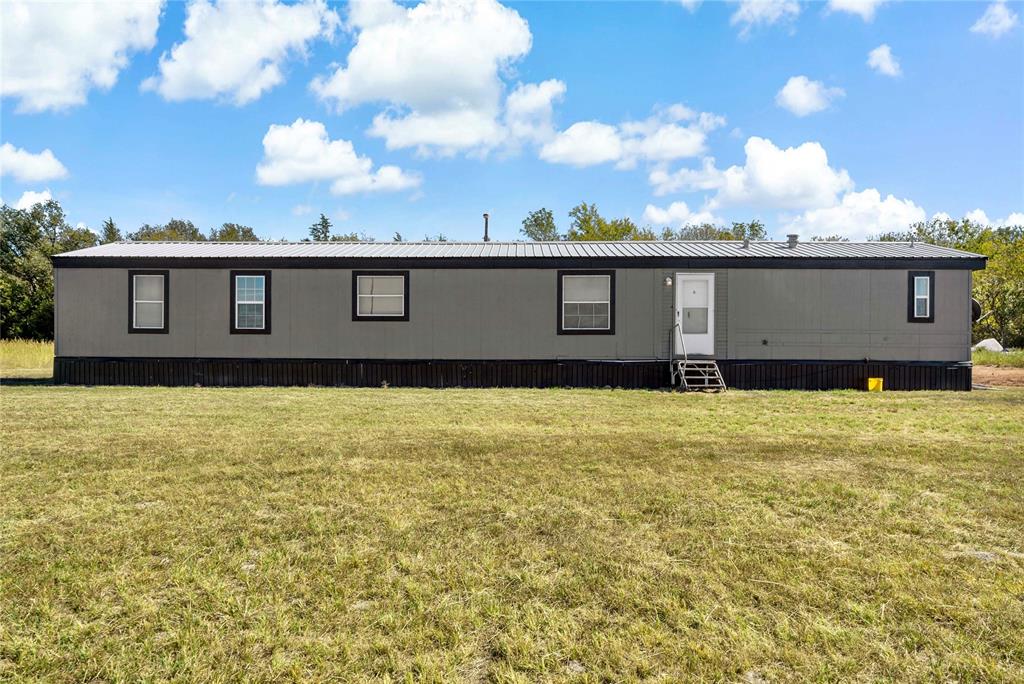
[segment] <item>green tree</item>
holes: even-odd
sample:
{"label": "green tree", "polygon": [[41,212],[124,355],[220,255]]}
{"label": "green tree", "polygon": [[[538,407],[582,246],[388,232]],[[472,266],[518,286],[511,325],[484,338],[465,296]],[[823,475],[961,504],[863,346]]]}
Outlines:
{"label": "green tree", "polygon": [[260,240],[251,227],[234,223],[225,223],[218,229],[211,229],[209,237],[209,241],[228,242],[252,242]]}
{"label": "green tree", "polygon": [[663,229],[660,236],[661,240],[681,240],[702,241],[729,240],[733,239],[732,233],[722,228],[711,223],[706,223],[685,226],[674,230],[669,227]]}
{"label": "green tree", "polygon": [[364,232],[352,232],[336,235],[332,235],[330,239],[331,241],[344,242],[374,242],[376,239]]}
{"label": "green tree", "polygon": [[667,227],[662,230],[660,238],[664,240],[682,240],[705,241],[730,240],[762,240],[767,239],[767,232],[764,226],[760,221],[755,219],[749,222],[733,222],[730,229],[724,228],[708,222],[684,226],[678,229]]}
{"label": "green tree", "polygon": [[121,233],[111,216],[102,223],[102,231],[100,241],[104,244],[121,241],[122,237]]}
{"label": "green tree", "polygon": [[570,209],[569,214],[571,221],[569,229],[566,235],[566,239],[572,241],[589,241],[602,240],[607,241],[630,240],[654,240],[655,236],[652,230],[648,228],[640,229],[630,218],[621,218],[608,220],[601,216],[596,205],[584,202]]}
{"label": "green tree", "polygon": [[330,220],[325,214],[321,213],[318,221],[309,227],[309,232],[310,238],[314,241],[329,241],[330,239],[332,224]]}
{"label": "green tree", "polygon": [[557,229],[552,211],[542,207],[529,213],[522,223],[523,227],[520,232],[531,240],[538,241],[558,241],[563,239]]}
{"label": "green tree", "polygon": [[167,224],[157,225],[144,224],[136,231],[128,235],[129,240],[140,241],[206,241],[205,235],[190,221],[172,218]]}
{"label": "green tree", "polygon": [[753,240],[763,240],[767,239],[767,232],[763,223],[756,219],[749,222],[733,222],[730,232],[731,237],[723,239],[742,240],[746,239]]}
{"label": "green tree", "polygon": [[571,209],[568,214],[571,220],[570,226],[566,238],[571,241],[590,240],[601,240],[603,219],[600,215],[596,204],[583,202]]}
{"label": "green tree", "polygon": [[809,241],[816,242],[847,242],[850,240],[848,238],[837,234],[822,236],[812,236]]}
{"label": "green tree", "polygon": [[982,305],[983,317],[974,327],[975,340],[992,336],[1008,347],[1024,347],[1024,226],[1005,226],[996,229],[985,228],[974,243],[971,250],[989,256],[985,270],[974,273],[973,284],[973,295]]}
{"label": "green tree", "polygon": [[49,200],[25,210],[18,210],[5,205],[0,208],[0,335],[4,338],[53,339],[53,273],[50,259],[54,254],[97,245],[97,236],[85,227],[77,228],[68,224],[62,209],[56,200]]}

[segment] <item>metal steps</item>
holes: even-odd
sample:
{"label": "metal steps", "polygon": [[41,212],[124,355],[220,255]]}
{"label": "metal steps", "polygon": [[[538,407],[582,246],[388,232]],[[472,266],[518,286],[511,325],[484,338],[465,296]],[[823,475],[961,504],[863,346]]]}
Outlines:
{"label": "metal steps", "polygon": [[708,358],[692,359],[688,356],[684,337],[678,321],[672,328],[669,349],[674,350],[673,342],[678,341],[678,347],[682,354],[682,358],[671,358],[670,363],[671,382],[673,386],[678,384],[683,391],[726,391],[726,386],[716,361]]}
{"label": "metal steps", "polygon": [[678,384],[683,391],[723,391],[727,389],[716,361],[712,359],[677,359],[673,361],[672,378],[673,384]]}

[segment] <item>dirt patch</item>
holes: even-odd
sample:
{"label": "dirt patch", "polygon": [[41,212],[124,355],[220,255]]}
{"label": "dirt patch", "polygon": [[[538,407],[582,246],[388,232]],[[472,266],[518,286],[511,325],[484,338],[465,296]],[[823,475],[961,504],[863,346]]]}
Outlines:
{"label": "dirt patch", "polygon": [[988,366],[973,366],[972,382],[976,384],[980,384],[992,386],[1015,387],[1024,387],[1024,368],[1012,368]]}

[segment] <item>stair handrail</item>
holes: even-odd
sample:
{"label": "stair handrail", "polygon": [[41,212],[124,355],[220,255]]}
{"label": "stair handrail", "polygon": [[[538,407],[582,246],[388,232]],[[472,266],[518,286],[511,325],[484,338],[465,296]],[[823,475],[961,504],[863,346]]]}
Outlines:
{"label": "stair handrail", "polygon": [[681,330],[681,324],[677,322],[674,326],[674,330],[678,336],[680,344],[682,350],[683,358],[684,362],[688,362],[688,355],[685,344],[685,340],[683,334]]}
{"label": "stair handrail", "polygon": [[[673,380],[677,377],[677,373],[675,365],[678,360],[676,357],[674,347],[675,337],[678,336],[683,356],[683,360],[684,366],[688,361],[688,357],[685,345],[685,341],[681,329],[680,323],[674,323],[673,329],[670,332],[670,352],[669,356],[670,376]],[[680,384],[685,384],[685,379],[682,373],[678,373]]]}

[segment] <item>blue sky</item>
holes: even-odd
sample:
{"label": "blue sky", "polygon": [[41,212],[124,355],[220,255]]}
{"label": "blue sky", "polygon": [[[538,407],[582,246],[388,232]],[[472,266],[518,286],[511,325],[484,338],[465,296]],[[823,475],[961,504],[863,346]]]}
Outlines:
{"label": "blue sky", "polygon": [[1024,222],[1024,40],[1020,3],[835,1],[830,4],[775,0],[756,2],[512,3],[431,1],[422,5],[388,3],[219,6],[210,2],[73,6],[3,3],[0,197],[15,205],[46,191],[61,201],[71,221],[95,228],[109,215],[125,230],[174,218],[188,218],[205,230],[227,221],[250,224],[262,237],[300,239],[320,211],[334,218],[336,232],[363,232],[382,240],[399,231],[407,240],[442,233],[452,239],[479,239],[482,213],[488,210],[495,239],[518,239],[521,220],[532,208],[549,207],[564,230],[569,208],[583,200],[597,203],[602,213],[656,226],[760,218],[774,234],[843,234],[857,239],[941,213],[993,222]]}

